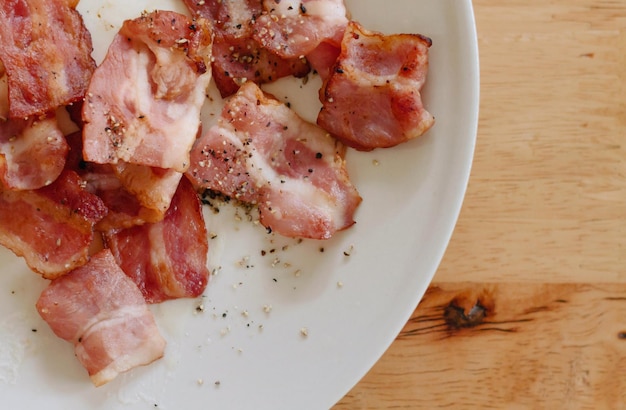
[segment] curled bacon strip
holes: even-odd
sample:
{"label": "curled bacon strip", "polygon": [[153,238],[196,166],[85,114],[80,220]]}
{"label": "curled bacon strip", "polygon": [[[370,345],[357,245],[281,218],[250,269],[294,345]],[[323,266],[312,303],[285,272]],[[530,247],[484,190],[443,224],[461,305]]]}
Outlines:
{"label": "curled bacon strip", "polygon": [[317,123],[347,145],[357,149],[366,151],[378,148],[394,146],[421,135],[434,125],[434,118],[423,106],[420,91],[425,81],[428,67],[428,51],[432,41],[424,36],[410,34],[388,35],[366,30],[355,22],[350,22],[343,38],[340,55],[325,81],[320,94],[323,106],[318,116]]}
{"label": "curled bacon strip", "polygon": [[217,125],[208,130],[197,142],[192,152],[193,165],[187,173],[197,187],[217,191],[242,201],[257,204],[260,214],[260,222],[267,228],[285,236],[328,239],[336,232],[354,224],[354,213],[362,199],[349,179],[343,157],[345,147],[322,129],[301,119],[297,114],[271,96],[264,94],[253,82],[247,82],[226,104]]}
{"label": "curled bacon strip", "polygon": [[53,115],[40,119],[31,118],[27,119],[10,119],[4,122],[0,119],[0,179],[5,188],[23,190],[40,188],[49,184],[57,178],[63,170],[68,149],[68,145]]}
{"label": "curled bacon strip", "polygon": [[0,59],[4,65],[8,77],[10,108],[10,118],[24,118],[52,111],[58,107],[80,100],[84,97],[88,82],[95,68],[95,62],[91,57],[92,43],[90,34],[83,23],[82,17],[75,9],[77,1],[59,0],[8,0],[0,2]]}
{"label": "curled bacon strip", "polygon": [[265,48],[285,58],[291,58],[308,55],[323,42],[330,42],[339,45],[348,22],[344,0],[263,0],[264,12],[254,22],[253,38]]}
{"label": "curled bacon strip", "polygon": [[86,189],[101,198],[108,209],[108,213],[96,226],[97,231],[106,231],[127,228],[149,222],[157,222],[163,219],[177,188],[182,175],[176,171],[131,164],[120,162],[116,164],[100,164],[84,161],[82,155],[82,132],[71,133],[66,137],[70,146],[70,150],[66,164],[67,168],[78,173],[85,182]]}
{"label": "curled bacon strip", "polygon": [[150,223],[126,229],[109,231],[104,234],[106,246],[110,248],[117,262],[139,288],[148,303],[158,303],[169,299],[200,296],[206,287],[209,276],[207,265],[208,241],[206,227],[203,217],[200,200],[194,188],[186,178],[182,178],[179,187],[163,220],[156,223]]}
{"label": "curled bacon strip", "polygon": [[284,57],[265,47],[253,38],[253,34],[255,23],[264,10],[260,0],[232,0],[212,1],[182,0],[193,15],[198,15],[210,20],[215,35],[213,49],[214,60],[212,64],[212,68],[214,79],[222,97],[234,94],[247,79],[258,84],[268,83],[283,77],[291,75],[302,77],[309,73],[310,68],[305,59],[300,55]]}
{"label": "curled bacon strip", "polygon": [[166,342],[159,332],[153,316],[141,294],[135,285],[116,264],[109,250],[105,249],[94,255],[87,264],[53,281],[42,293],[36,305],[38,311],[56,335],[65,340],[74,344],[75,352],[78,359],[88,372],[94,385],[99,386],[111,381],[119,374],[141,365],[146,365],[163,356]]}
{"label": "curled bacon strip", "polygon": [[106,215],[107,209],[98,197],[86,191],[83,187],[83,182],[75,172],[65,170],[54,183],[37,190],[18,191],[0,190],[0,243],[10,249],[19,256],[23,256],[31,269],[50,279],[58,277],[86,263],[89,257],[89,249],[94,239],[94,225]]}
{"label": "curled bacon strip", "polygon": [[208,21],[204,19],[191,20],[178,13],[167,11],[156,11],[125,22],[113,41],[103,62],[93,74],[83,109],[84,130],[84,156],[87,161],[116,164],[120,161],[183,172],[189,167],[189,151],[196,137],[200,123],[200,111],[211,76],[209,68],[212,42]]}

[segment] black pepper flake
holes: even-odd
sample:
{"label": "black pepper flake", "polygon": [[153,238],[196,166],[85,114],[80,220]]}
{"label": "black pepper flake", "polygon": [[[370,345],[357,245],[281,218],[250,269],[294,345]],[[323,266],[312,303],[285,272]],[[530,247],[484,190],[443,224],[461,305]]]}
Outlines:
{"label": "black pepper flake", "polygon": [[227,313],[225,311],[222,315],[223,318],[226,318],[227,317]]}
{"label": "black pepper flake", "polygon": [[272,280],[276,283],[278,282],[277,278],[273,278]]}
{"label": "black pepper flake", "polygon": [[264,256],[266,255],[266,251],[265,250],[261,250],[261,255]]}
{"label": "black pepper flake", "polygon": [[317,159],[321,159],[323,157],[322,153],[318,152],[317,154],[316,152],[315,158]]}
{"label": "black pepper flake", "polygon": [[335,72],[339,74],[343,74],[344,73],[343,69],[339,68],[341,67],[336,67],[335,70]]}
{"label": "black pepper flake", "polygon": [[307,11],[304,5],[301,2],[300,6],[300,10],[302,14],[305,14]]}
{"label": "black pepper flake", "polygon": [[272,232],[272,228],[268,226],[267,228],[266,226],[266,230],[268,234],[271,234]]}
{"label": "black pepper flake", "polygon": [[32,328],[31,330],[34,334],[35,332],[36,334],[37,330],[36,328]]}
{"label": "black pepper flake", "polygon": [[320,253],[323,253],[325,251],[324,247],[320,247],[319,250]]}

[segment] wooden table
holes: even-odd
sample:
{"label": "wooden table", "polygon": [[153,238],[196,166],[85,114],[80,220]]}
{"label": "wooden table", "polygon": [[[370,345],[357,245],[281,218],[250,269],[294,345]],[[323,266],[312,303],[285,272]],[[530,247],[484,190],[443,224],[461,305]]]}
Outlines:
{"label": "wooden table", "polygon": [[626,409],[626,0],[475,0],[481,64],[481,101],[478,137],[470,184],[455,233],[430,289],[393,345],[366,377],[334,408],[339,409],[529,408],[564,409],[577,408]]}

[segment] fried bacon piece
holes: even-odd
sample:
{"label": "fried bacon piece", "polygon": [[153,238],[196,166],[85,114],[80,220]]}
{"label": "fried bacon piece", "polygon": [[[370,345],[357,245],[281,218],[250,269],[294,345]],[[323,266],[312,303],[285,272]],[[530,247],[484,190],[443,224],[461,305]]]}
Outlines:
{"label": "fried bacon piece", "polygon": [[253,38],[261,44],[264,48],[268,49],[284,58],[291,58],[308,55],[323,42],[330,42],[339,45],[348,22],[344,0],[262,0],[264,12],[254,22]]}
{"label": "fried bacon piece", "polygon": [[0,59],[5,67],[8,78],[10,117],[20,119],[53,111],[58,107],[80,100],[84,97],[88,82],[95,68],[95,63],[91,56],[92,48],[91,37],[75,7],[78,2],[74,0],[7,0],[0,2]]}
{"label": "fried bacon piece", "polygon": [[153,316],[136,285],[126,276],[116,263],[109,250],[105,249],[94,255],[88,263],[53,281],[42,293],[36,305],[38,312],[57,336],[73,344],[77,358],[87,371],[94,385],[99,386],[111,381],[120,374],[138,366],[149,364],[163,356],[166,343],[158,329]]}
{"label": "fried bacon piece", "polygon": [[317,118],[317,123],[347,145],[360,150],[368,151],[376,148],[391,147],[422,135],[434,124],[434,118],[423,106],[420,91],[425,81],[428,68],[428,51],[432,41],[424,36],[411,34],[387,35],[366,30],[355,22],[350,22],[344,36],[340,55],[324,84],[320,94],[323,106]]}
{"label": "fried bacon piece", "polygon": [[182,0],[193,15],[199,15],[212,21],[215,35],[213,49],[214,60],[212,64],[212,68],[214,79],[222,97],[234,94],[247,79],[258,84],[268,83],[283,77],[291,75],[302,77],[309,73],[310,69],[305,59],[300,56],[285,58],[264,47],[252,37],[256,19],[260,16],[263,11],[261,0],[232,0],[210,1]]}
{"label": "fried bacon piece", "polygon": [[157,303],[170,299],[188,297],[196,297],[202,294],[207,285],[209,274],[207,263],[208,244],[207,233],[199,198],[194,188],[186,178],[182,179],[166,215],[161,222],[133,227],[128,229],[108,231],[104,234],[106,247],[110,248],[117,262],[139,288],[148,303]]}
{"label": "fried bacon piece", "polygon": [[106,215],[107,209],[98,197],[86,191],[83,187],[83,182],[75,172],[65,171],[51,184],[37,190],[16,191],[8,190],[0,190],[0,243],[24,258],[31,269],[49,279],[58,277],[86,263],[89,257],[89,249],[94,239],[94,225]]}
{"label": "fried bacon piece", "polygon": [[349,180],[343,157],[346,148],[320,128],[303,120],[282,103],[263,93],[253,82],[247,82],[226,104],[217,125],[208,130],[197,142],[192,152],[192,165],[187,174],[198,189],[210,189],[242,201],[257,205],[260,213],[260,222],[268,229],[289,237],[302,237],[320,239],[330,238],[335,232],[351,226],[354,222],[353,216],[362,198]]}
{"label": "fried bacon piece", "polygon": [[115,164],[100,164],[84,161],[82,155],[82,132],[71,133],[66,138],[70,146],[70,150],[66,164],[67,168],[77,172],[85,182],[86,189],[101,198],[108,209],[108,213],[96,226],[96,231],[107,231],[127,228],[149,222],[154,223],[162,220],[175,193],[182,175],[176,171],[119,162]]}
{"label": "fried bacon piece", "polygon": [[68,146],[53,114],[43,118],[37,119],[32,117],[28,119],[10,119],[6,121],[0,120],[0,185],[8,189],[27,190],[40,188],[53,182],[63,170],[68,150]]}
{"label": "fried bacon piece", "polygon": [[90,83],[83,111],[84,128],[83,132],[85,160],[98,163],[113,163],[123,162],[184,172],[189,165],[189,151],[196,137],[200,123],[200,111],[211,76],[209,68],[212,42],[209,22],[201,18],[192,20],[181,14],[169,11],[156,11],[125,22],[113,41],[103,62],[96,70]]}

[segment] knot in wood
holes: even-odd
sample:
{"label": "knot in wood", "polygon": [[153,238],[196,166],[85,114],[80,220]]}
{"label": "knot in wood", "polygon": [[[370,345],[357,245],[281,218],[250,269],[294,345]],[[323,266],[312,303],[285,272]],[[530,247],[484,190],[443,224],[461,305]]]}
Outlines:
{"label": "knot in wood", "polygon": [[487,314],[487,310],[479,301],[466,313],[465,309],[457,304],[455,299],[444,309],[444,319],[449,328],[453,329],[470,328],[482,324]]}

